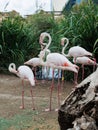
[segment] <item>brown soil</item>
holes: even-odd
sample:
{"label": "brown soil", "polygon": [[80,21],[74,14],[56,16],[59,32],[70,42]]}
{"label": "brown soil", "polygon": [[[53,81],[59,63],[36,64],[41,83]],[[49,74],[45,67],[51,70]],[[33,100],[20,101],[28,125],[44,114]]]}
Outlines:
{"label": "brown soil", "polygon": [[[2,124],[2,120],[6,120],[9,121],[10,119],[10,123],[11,124],[7,123],[4,124],[8,124],[7,129],[5,127],[4,130],[50,130],[48,129],[55,130],[59,130],[58,117],[58,112],[53,111],[49,112],[45,112],[44,110],[49,106],[49,90],[51,83],[51,81],[44,81],[44,83],[40,80],[39,79],[36,85],[33,89],[34,98],[36,107],[36,109],[34,112],[31,108],[32,104],[31,105],[30,88],[28,82],[25,82],[25,109],[21,110],[19,107],[21,104],[21,95],[22,87],[21,80],[17,77],[13,75],[7,75],[1,74],[0,77],[0,130],[3,130],[4,121]],[[65,82],[64,81],[64,86],[62,90],[61,88],[61,102],[64,100],[67,95],[71,92],[73,84]],[[55,82],[52,101],[52,109],[57,108],[57,81],[55,81]],[[26,117],[27,119],[27,120],[25,119]],[[11,122],[12,120],[12,124]],[[14,124],[13,122],[14,120]]]}

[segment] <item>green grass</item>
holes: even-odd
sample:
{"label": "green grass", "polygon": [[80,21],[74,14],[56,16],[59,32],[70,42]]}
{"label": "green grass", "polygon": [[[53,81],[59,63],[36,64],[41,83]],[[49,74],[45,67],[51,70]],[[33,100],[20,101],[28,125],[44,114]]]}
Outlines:
{"label": "green grass", "polygon": [[[34,121],[36,116],[37,118],[38,113],[39,115],[38,111],[31,111],[27,110],[18,115],[16,115],[10,119],[7,119],[0,117],[0,130],[7,130],[11,128],[13,128],[15,130],[21,130],[31,127],[31,126],[36,124],[35,123]],[[41,118],[40,118],[38,123],[43,123],[44,120]]]}

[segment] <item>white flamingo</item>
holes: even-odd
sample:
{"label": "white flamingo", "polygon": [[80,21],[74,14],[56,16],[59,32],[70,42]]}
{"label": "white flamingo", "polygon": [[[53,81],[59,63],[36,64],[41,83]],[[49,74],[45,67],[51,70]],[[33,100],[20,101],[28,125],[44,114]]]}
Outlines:
{"label": "white flamingo", "polygon": [[82,66],[82,81],[84,78],[84,66],[87,65],[93,65],[94,67],[94,69],[97,64],[95,61],[95,59],[91,59],[88,57],[84,56],[82,57],[77,57],[75,61],[73,58],[73,62],[77,64],[81,64]]}
{"label": "white flamingo", "polygon": [[[79,57],[87,56],[92,57],[92,53],[83,48],[79,46],[74,46],[69,49],[68,54],[65,54],[64,52],[69,43],[69,40],[68,39],[64,37],[64,38],[61,39],[61,45],[63,46],[62,53],[65,57],[73,57],[75,65],[76,63],[76,58]],[[65,41],[66,39],[66,43],[64,46]],[[76,78],[75,74],[74,77]]]}
{"label": "white flamingo", "polygon": [[[41,66],[40,59],[39,57],[36,57],[32,58],[24,63],[25,65],[29,65],[32,66],[32,71],[33,69],[34,67],[35,80],[37,83],[36,76],[36,68],[37,66]],[[50,52],[50,50],[48,48],[45,53],[46,53],[47,56]],[[43,55],[43,60],[45,57],[45,55]],[[41,69],[44,70],[44,67]]]}
{"label": "white flamingo", "polygon": [[34,74],[33,73],[31,69],[27,66],[23,65],[19,66],[17,70],[16,69],[16,65],[14,63],[10,63],[12,64],[9,64],[8,70],[12,73],[16,74],[17,76],[21,78],[23,87],[22,92],[22,106],[19,107],[22,109],[24,109],[24,80],[30,81],[29,82],[31,86],[31,90],[30,93],[31,91],[32,101],[32,109],[35,110],[34,99],[33,98],[32,87],[35,86]]}
{"label": "white flamingo", "polygon": [[[67,57],[73,57],[74,59],[74,61],[77,57],[88,56],[92,57],[92,53],[83,48],[79,46],[74,46],[69,49],[68,54],[65,54],[64,52],[69,43],[69,40],[67,38],[63,38],[61,41],[61,45],[63,45],[64,47],[63,46],[62,53],[63,55]],[[67,41],[65,45],[65,47],[64,44],[65,39],[66,40]]]}
{"label": "white flamingo", "polygon": [[[51,67],[54,71],[55,68],[59,70],[66,70],[71,71],[77,73],[78,73],[78,66],[74,64],[71,63],[66,57],[61,54],[57,53],[51,53],[47,55],[45,63],[42,58],[45,52],[46,48],[48,48],[50,44],[50,41],[49,43],[41,53],[39,54],[41,65],[44,66]],[[45,109],[48,111],[51,111],[51,107],[52,93],[54,86],[53,82],[54,84],[54,77],[53,75],[52,82],[52,83],[50,91],[50,104],[49,109]],[[59,94],[60,96],[59,92],[60,88],[60,83],[59,82],[61,81],[58,80],[58,85],[59,83],[58,88],[58,105],[60,105],[60,99]],[[42,36],[40,40],[42,41],[40,43],[44,45],[43,42],[44,38]],[[59,77],[58,78],[59,80]]]}
{"label": "white flamingo", "polygon": [[[29,65],[33,67],[34,67],[34,71],[35,75],[36,76],[36,68],[37,66],[41,66],[40,59],[39,57],[35,57],[33,58],[32,58],[24,63],[25,65]],[[40,38],[40,43],[42,39],[43,41],[43,38],[48,37],[49,39],[49,43],[47,44],[50,44],[51,42],[51,38],[49,34],[45,32],[43,33],[41,33]],[[45,52],[42,58],[43,58],[43,61],[44,59],[50,52],[50,49],[49,51],[48,46],[45,50]],[[43,52],[43,45],[41,45],[41,52],[39,53]],[[44,45],[44,46],[47,45],[45,42]],[[35,76],[35,81],[36,79],[36,78]],[[44,69],[44,68],[43,67],[43,69]]]}

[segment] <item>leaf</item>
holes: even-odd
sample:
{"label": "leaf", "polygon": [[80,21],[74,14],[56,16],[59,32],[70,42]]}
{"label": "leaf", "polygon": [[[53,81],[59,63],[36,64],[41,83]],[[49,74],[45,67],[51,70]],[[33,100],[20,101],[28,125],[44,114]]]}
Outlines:
{"label": "leaf", "polygon": [[98,39],[97,39],[94,44],[93,48],[95,48],[98,42]]}

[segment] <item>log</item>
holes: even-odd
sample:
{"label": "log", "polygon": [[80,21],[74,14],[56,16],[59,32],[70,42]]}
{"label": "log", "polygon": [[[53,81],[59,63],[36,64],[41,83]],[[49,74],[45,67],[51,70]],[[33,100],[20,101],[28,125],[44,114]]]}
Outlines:
{"label": "log", "polygon": [[94,72],[80,83],[80,84],[76,86],[76,89],[69,94],[65,99],[61,105],[59,110],[58,113],[58,121],[60,126],[60,130],[98,130],[98,67],[95,72]]}

